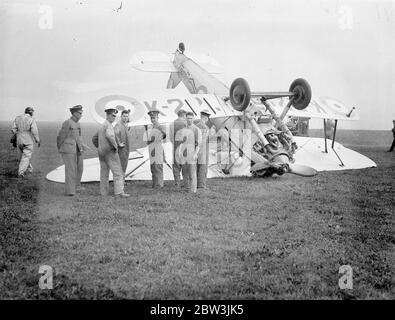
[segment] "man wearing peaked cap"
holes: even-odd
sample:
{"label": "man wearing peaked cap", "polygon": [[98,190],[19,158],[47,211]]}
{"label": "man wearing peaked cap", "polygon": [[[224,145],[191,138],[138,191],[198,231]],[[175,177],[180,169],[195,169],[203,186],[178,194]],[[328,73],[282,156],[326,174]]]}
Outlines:
{"label": "man wearing peaked cap", "polygon": [[152,109],[147,112],[147,113],[149,116],[153,115],[157,115],[161,112],[160,111],[156,109]]}
{"label": "man wearing peaked cap", "polygon": [[81,105],[78,105],[74,106],[70,108],[69,109],[72,115],[74,112],[79,112],[83,113],[82,112],[83,107]]}
{"label": "man wearing peaked cap", "polygon": [[158,114],[159,116],[159,110],[153,109],[148,112],[152,123],[152,128],[146,131],[146,141],[147,141],[150,159],[150,167],[152,175],[152,188],[161,188],[164,186],[163,177],[163,172],[164,152],[162,142],[166,138],[166,134],[164,128],[159,123]]}
{"label": "man wearing peaked cap", "polygon": [[37,125],[33,117],[34,109],[31,107],[27,107],[24,114],[16,117],[13,123],[12,130],[11,130],[16,140],[16,145],[18,148],[20,157],[20,161],[18,171],[18,176],[24,177],[26,171],[28,172],[32,172],[33,168],[30,161],[33,153],[34,142],[38,143],[38,147],[40,147],[40,142]]}
{"label": "man wearing peaked cap", "polygon": [[203,110],[199,113],[202,115],[206,115],[204,116],[210,117],[211,115],[210,111],[209,111],[206,109]]}
{"label": "man wearing peaked cap", "polygon": [[202,141],[201,146],[199,150],[197,162],[197,188],[207,189],[206,183],[207,179],[207,175],[209,158],[209,145],[208,147],[209,139],[209,128],[207,125],[207,123],[211,114],[207,109],[200,111],[201,119],[195,124],[201,131]]}
{"label": "man wearing peaked cap", "polygon": [[97,140],[98,151],[100,166],[100,191],[101,195],[105,196],[109,194],[109,171],[111,171],[113,175],[114,187],[114,196],[127,197],[131,195],[124,193],[124,177],[118,152],[118,145],[114,130],[113,123],[115,121],[118,110],[114,108],[109,108],[105,110],[106,116],[106,120],[97,133],[93,136],[92,142]]}
{"label": "man wearing peaked cap", "polygon": [[119,111],[115,108],[108,108],[104,110],[107,115],[114,114],[116,115],[118,112]]}
{"label": "man wearing peaked cap", "polygon": [[79,187],[83,171],[83,154],[86,146],[83,142],[81,136],[81,128],[79,122],[82,116],[82,105],[77,105],[70,108],[69,109],[72,115],[70,119],[66,120],[62,125],[62,127],[57,136],[57,146],[58,150],[61,155],[65,165],[65,195],[73,196],[76,192],[77,187]]}

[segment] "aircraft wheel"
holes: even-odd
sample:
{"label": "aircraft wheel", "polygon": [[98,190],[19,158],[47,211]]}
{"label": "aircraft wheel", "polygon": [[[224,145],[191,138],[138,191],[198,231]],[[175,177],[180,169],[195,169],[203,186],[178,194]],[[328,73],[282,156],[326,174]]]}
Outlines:
{"label": "aircraft wheel", "polygon": [[299,79],[294,80],[291,85],[289,91],[297,94],[294,96],[294,100],[292,104],[297,110],[302,110],[306,108],[309,104],[311,100],[312,94],[311,88],[307,81],[301,78],[297,78]]}
{"label": "aircraft wheel", "polygon": [[246,80],[242,78],[236,78],[232,83],[230,89],[230,100],[232,105],[235,110],[239,111],[243,111],[249,106],[251,97],[250,88]]}

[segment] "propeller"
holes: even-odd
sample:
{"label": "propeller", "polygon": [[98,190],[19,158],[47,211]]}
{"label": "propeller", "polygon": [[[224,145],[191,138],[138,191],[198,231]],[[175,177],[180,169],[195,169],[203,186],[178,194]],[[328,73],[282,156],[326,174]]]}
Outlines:
{"label": "propeller", "polygon": [[[317,175],[318,171],[315,169],[311,167],[304,165],[289,163],[288,168],[285,172],[305,177],[311,177]],[[268,169],[274,167],[280,166],[279,163],[273,162],[274,163],[266,162],[260,162],[253,165],[250,170],[251,172],[255,172]]]}
{"label": "propeller", "polygon": [[305,165],[295,164],[289,164],[288,174],[289,173],[305,177],[311,177],[317,175],[318,171],[315,169],[311,167]]}

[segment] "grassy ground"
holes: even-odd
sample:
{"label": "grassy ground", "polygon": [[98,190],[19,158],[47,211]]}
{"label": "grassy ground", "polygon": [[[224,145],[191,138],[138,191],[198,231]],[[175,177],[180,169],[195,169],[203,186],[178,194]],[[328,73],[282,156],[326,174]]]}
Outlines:
{"label": "grassy ground", "polygon": [[[321,173],[313,178],[303,178],[291,175],[266,179],[239,178],[209,180],[210,190],[193,195],[177,191],[169,181],[165,190],[153,192],[148,181],[130,182],[125,189],[133,198],[116,200],[112,197],[100,197],[98,183],[85,184],[86,190],[74,198],[63,197],[63,185],[44,180],[46,174],[61,164],[61,157],[56,153],[55,137],[60,124],[40,124],[40,130],[43,142],[41,149],[36,149],[33,162],[36,172],[25,180],[18,180],[15,176],[17,163],[16,154],[8,149],[7,125],[0,126],[0,170],[1,219],[0,298],[65,299],[69,298],[198,299],[301,299],[394,299],[395,240],[394,233],[394,198],[395,154],[385,153],[390,143],[389,133],[373,132],[339,132],[339,141],[372,158],[379,166],[373,169]],[[54,290],[49,292],[38,289],[38,267],[45,264],[54,267]],[[344,264],[352,265],[354,290],[340,290],[338,286],[339,267]],[[87,125],[83,129],[88,143],[95,127]]]}

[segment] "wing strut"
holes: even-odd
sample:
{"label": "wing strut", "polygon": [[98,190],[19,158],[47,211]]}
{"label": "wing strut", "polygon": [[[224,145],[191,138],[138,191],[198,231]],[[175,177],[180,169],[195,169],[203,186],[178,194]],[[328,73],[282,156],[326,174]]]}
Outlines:
{"label": "wing strut", "polygon": [[336,135],[337,125],[338,121],[336,118],[335,123],[334,132],[333,134],[332,145],[331,147],[334,152],[341,163],[340,166],[343,167],[344,165],[344,164],[340,157],[337,153],[334,148],[334,146]]}
{"label": "wing strut", "polygon": [[[335,124],[333,134],[332,143],[331,148],[339,160],[340,162],[340,166],[343,167],[344,165],[343,161],[342,160],[336,151],[334,147],[334,145],[336,137],[337,125],[338,121],[339,120],[335,119]],[[327,148],[326,128],[326,119],[323,119],[324,125],[324,133],[325,149],[325,153],[328,153]]]}
{"label": "wing strut", "polygon": [[326,119],[323,119],[324,127],[324,133],[325,149],[325,153],[328,153],[327,148],[327,140],[326,136],[327,138],[326,129]]}

